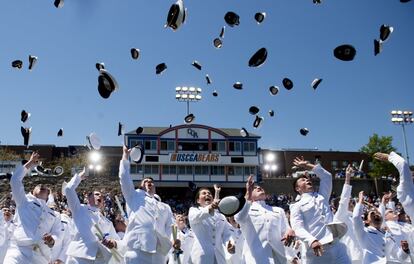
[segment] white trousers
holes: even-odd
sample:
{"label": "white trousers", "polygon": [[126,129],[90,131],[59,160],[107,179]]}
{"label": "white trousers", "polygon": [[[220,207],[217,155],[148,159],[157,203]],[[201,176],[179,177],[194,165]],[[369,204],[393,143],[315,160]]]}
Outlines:
{"label": "white trousers", "polygon": [[69,256],[68,257],[65,263],[66,264],[106,264],[109,262],[106,260],[100,259],[98,258],[94,260],[90,260],[82,258],[75,257]]}
{"label": "white trousers", "polygon": [[25,263],[36,264],[47,264],[49,263],[49,259],[45,259],[47,258],[41,254],[39,250],[33,250],[33,246],[18,246],[13,243],[11,243],[8,249],[3,263],[12,264],[21,264]]}
{"label": "white trousers", "polygon": [[314,251],[312,249],[308,249],[306,254],[307,264],[334,264],[332,263],[339,264],[351,264],[351,262],[350,258],[347,253],[346,247],[343,243],[339,242],[337,242],[330,245],[325,245],[323,249],[324,249],[323,255],[321,256],[316,256],[314,255]]}
{"label": "white trousers", "polygon": [[129,250],[124,254],[125,264],[152,264],[157,262],[154,262],[155,258],[155,254],[154,253],[150,253],[139,250]]}

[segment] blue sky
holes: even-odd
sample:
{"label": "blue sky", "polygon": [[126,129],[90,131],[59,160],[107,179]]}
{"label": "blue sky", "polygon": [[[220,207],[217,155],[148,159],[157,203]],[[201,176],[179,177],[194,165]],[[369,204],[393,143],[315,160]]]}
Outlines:
{"label": "blue sky", "polygon": [[[94,131],[100,136],[103,145],[120,145],[122,140],[117,134],[118,121],[122,122],[128,132],[139,126],[165,126],[182,124],[186,111],[186,105],[175,100],[175,86],[194,86],[203,88],[202,101],[191,105],[191,110],[196,116],[196,123],[222,128],[245,128],[261,136],[260,146],[264,148],[317,148],[321,150],[358,150],[373,133],[394,137],[394,144],[400,152],[404,152],[401,127],[390,123],[390,111],[394,109],[414,110],[414,49],[414,1],[404,4],[396,0],[369,0],[325,1],[320,5],[313,5],[312,0],[246,1],[226,0],[184,1],[188,14],[186,23],[176,32],[164,27],[169,7],[175,1],[101,0],[66,0],[63,9],[55,9],[52,0],[23,0],[19,1],[3,1],[0,11],[0,31],[1,129],[0,138],[1,144],[22,144],[20,112],[23,108],[33,115],[25,125],[33,128],[31,144],[54,144],[60,146],[85,143],[85,136]],[[105,100],[98,95],[96,62],[104,62],[108,71],[117,79],[121,88]],[[223,17],[228,10],[240,14],[240,26],[232,28],[227,26],[222,49],[215,49],[211,43],[225,23]],[[383,52],[375,57],[373,53],[373,39],[378,38],[381,23],[394,26],[394,32],[384,45]],[[340,44],[351,44],[358,50],[354,61],[346,62],[334,58],[333,49]],[[259,68],[247,67],[250,56],[261,47],[268,48],[267,62]],[[252,125],[255,118],[248,113],[250,105],[257,105],[265,119],[263,125],[255,131]],[[414,157],[414,126],[407,126],[407,137],[410,153]],[[30,73],[27,69],[27,58],[29,54],[38,56],[38,62]],[[259,26],[253,18],[256,12],[267,12],[267,18]],[[155,75],[155,66],[164,61],[169,68],[161,75]],[[132,47],[140,48],[142,54],[138,60],[132,60],[129,52]],[[283,88],[282,80],[286,76],[294,82],[294,88],[289,91]],[[11,68],[11,62],[16,59],[24,60],[24,68],[20,70]],[[272,84],[281,87],[278,95],[270,96],[268,89]],[[309,86],[314,78],[324,78],[316,91]],[[245,85],[242,91],[232,89],[232,83],[241,81]],[[311,132],[305,138],[298,133],[301,127],[307,127]],[[194,59],[204,66],[200,72],[190,65]],[[214,83],[207,86],[204,75],[208,73]],[[56,134],[60,127],[64,129],[64,137],[58,138]],[[269,117],[267,113],[270,108],[275,111],[275,117]],[[214,89],[220,93],[218,97],[211,96]]]}

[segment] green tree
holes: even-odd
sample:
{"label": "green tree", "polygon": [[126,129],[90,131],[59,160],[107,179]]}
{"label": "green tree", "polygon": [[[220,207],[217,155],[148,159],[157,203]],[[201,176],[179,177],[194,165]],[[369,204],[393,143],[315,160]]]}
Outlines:
{"label": "green tree", "polygon": [[387,175],[394,174],[397,172],[395,168],[391,163],[383,162],[373,159],[373,154],[377,152],[388,153],[392,151],[396,151],[396,148],[392,146],[392,136],[380,136],[375,133],[369,138],[369,142],[360,149],[360,151],[367,154],[370,158],[369,162],[372,162],[372,166],[370,169],[369,176],[374,177],[389,176]]}

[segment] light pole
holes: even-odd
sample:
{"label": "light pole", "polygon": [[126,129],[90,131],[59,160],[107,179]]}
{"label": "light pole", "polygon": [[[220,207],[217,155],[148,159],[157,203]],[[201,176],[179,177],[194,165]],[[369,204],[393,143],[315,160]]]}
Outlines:
{"label": "light pole", "polygon": [[269,174],[270,172],[270,177],[271,179],[273,175],[271,174],[277,170],[277,166],[275,163],[276,156],[275,155],[273,152],[269,152],[265,154],[264,158],[265,160],[264,167],[263,167],[266,172],[266,173],[269,178]]}
{"label": "light pole", "polygon": [[414,122],[414,118],[412,118],[413,112],[411,111],[394,110],[390,112],[392,116],[391,121],[395,124],[401,125],[403,133],[403,137],[407,162],[409,165],[409,158],[407,142],[406,137],[405,126],[406,124],[410,124]]}
{"label": "light pole", "polygon": [[179,101],[182,102],[186,102],[187,104],[187,115],[191,114],[190,113],[190,111],[189,106],[190,102],[196,102],[201,100],[202,98],[201,94],[202,90],[201,88],[182,86],[184,87],[177,87],[175,88],[176,94],[175,98]]}

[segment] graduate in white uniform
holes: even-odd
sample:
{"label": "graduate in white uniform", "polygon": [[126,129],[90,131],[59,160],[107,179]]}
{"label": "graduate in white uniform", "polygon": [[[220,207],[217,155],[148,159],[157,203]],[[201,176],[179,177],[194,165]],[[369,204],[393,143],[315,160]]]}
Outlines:
{"label": "graduate in white uniform", "polygon": [[174,227],[176,231],[176,240],[173,240],[173,233],[172,236],[173,243],[173,247],[170,251],[168,264],[181,264],[190,263],[192,247],[194,238],[191,229],[187,226],[185,216],[182,214],[175,214],[175,222]]}
{"label": "graduate in white uniform", "polygon": [[138,263],[143,264],[147,264],[156,263],[157,255],[157,244],[160,248],[160,241],[158,237],[155,223],[158,212],[158,208],[157,201],[145,191],[140,189],[135,190],[134,184],[130,176],[130,166],[129,155],[131,150],[124,146],[122,159],[120,162],[119,174],[121,189],[127,205],[128,220],[128,224],[125,235],[123,239],[126,249],[125,258],[125,263],[130,264],[134,264]]}
{"label": "graduate in white uniform", "polygon": [[241,211],[235,215],[235,219],[240,225],[241,230],[245,240],[243,251],[243,259],[245,263],[270,264],[274,264],[297,263],[298,260],[295,255],[293,248],[284,247],[289,245],[293,242],[295,235],[293,231],[290,227],[287,218],[283,209],[279,207],[273,207],[265,204],[266,194],[263,188],[254,184],[253,177],[251,174],[246,182],[246,201]]}
{"label": "graduate in white uniform", "polygon": [[352,175],[354,171],[351,165],[347,166],[345,176],[345,180],[341,195],[338,208],[334,216],[334,222],[342,222],[346,224],[348,229],[345,235],[340,240],[346,245],[348,254],[353,264],[362,264],[362,251],[360,246],[356,238],[353,223],[352,212],[353,214],[354,204],[351,198],[352,190],[352,186],[350,183]]}
{"label": "graduate in white uniform", "polygon": [[112,222],[103,216],[102,211],[104,203],[102,194],[98,191],[90,192],[87,197],[88,203],[87,205],[80,203],[76,190],[81,181],[86,179],[85,169],[79,173],[76,173],[68,183],[63,188],[63,192],[67,199],[68,206],[71,212],[73,221],[77,231],[74,239],[69,245],[66,253],[68,256],[66,264],[90,264],[94,263],[98,264],[109,263],[112,257],[121,261],[122,257],[117,250],[117,243],[119,240],[114,228]]}
{"label": "graduate in white uniform", "polygon": [[294,165],[300,167],[312,170],[320,179],[320,183],[319,192],[314,192],[313,185],[310,179],[306,177],[299,177],[294,182],[294,189],[300,196],[300,200],[290,206],[291,216],[291,225],[297,237],[303,241],[307,245],[306,255],[307,263],[329,264],[334,263],[351,263],[344,244],[337,240],[333,239],[333,235],[326,226],[333,221],[333,214],[330,208],[329,201],[332,189],[332,175],[321,167],[321,165],[314,165],[303,159],[297,157],[294,161]]}
{"label": "graduate in white uniform", "polygon": [[4,263],[4,258],[6,254],[7,250],[10,245],[10,243],[13,233],[15,226],[13,219],[13,215],[9,207],[3,207],[1,212],[0,213],[0,218],[2,218],[2,220],[0,220],[1,230],[3,238],[1,239],[4,243],[0,243],[0,263]]}
{"label": "graduate in white uniform", "polygon": [[53,264],[62,264],[66,262],[67,258],[67,249],[70,243],[74,238],[75,236],[76,230],[73,230],[74,226],[71,218],[67,210],[65,210],[60,214],[61,222],[61,235],[52,249],[52,259],[54,260]]}
{"label": "graduate in white uniform", "polygon": [[61,230],[59,216],[52,210],[46,204],[49,192],[48,188],[41,184],[37,185],[32,192],[26,195],[22,181],[24,177],[38,162],[40,157],[37,152],[33,152],[28,162],[23,165],[18,167],[12,176],[10,182],[13,198],[16,204],[15,227],[4,261],[4,263],[11,264],[17,264],[28,263],[35,264],[40,263],[47,264],[50,260],[51,254],[51,250],[60,234]]}
{"label": "graduate in white uniform", "polygon": [[234,245],[230,242],[230,234],[225,217],[217,211],[219,200],[213,200],[213,197],[209,189],[205,188],[200,188],[196,194],[195,200],[197,205],[190,208],[189,211],[189,220],[191,228],[194,234],[194,241],[192,249],[191,261],[195,264],[222,264],[226,263],[224,248],[226,248],[230,253],[234,253],[235,249]]}
{"label": "graduate in white uniform", "polygon": [[227,217],[228,224],[228,228],[230,232],[231,236],[232,244],[234,244],[235,248],[235,253],[231,254],[226,251],[226,259],[228,264],[240,264],[245,263],[243,260],[243,251],[245,240],[245,239],[240,228],[239,222],[238,224],[233,216],[230,217]]}

